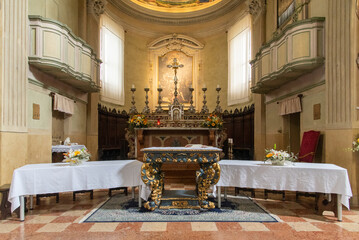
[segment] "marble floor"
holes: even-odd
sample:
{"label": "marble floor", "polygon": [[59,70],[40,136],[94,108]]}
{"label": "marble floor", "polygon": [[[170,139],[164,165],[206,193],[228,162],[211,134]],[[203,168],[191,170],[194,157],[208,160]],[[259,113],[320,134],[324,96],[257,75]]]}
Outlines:
{"label": "marble floor", "polygon": [[[33,210],[29,210],[23,223],[16,216],[0,221],[0,239],[78,239],[137,239],[204,239],[208,240],[215,239],[259,239],[263,240],[274,239],[359,239],[359,208],[354,208],[349,211],[343,207],[343,222],[338,222],[331,212],[324,212],[323,216],[315,215],[314,210],[314,198],[301,197],[298,202],[295,202],[295,194],[288,192],[285,201],[281,201],[281,195],[269,194],[270,199],[264,200],[263,190],[256,191],[255,201],[270,212],[278,217],[281,221],[274,223],[246,222],[208,222],[204,223],[194,222],[160,222],[150,223],[146,222],[112,223],[80,223],[84,216],[108,198],[108,190],[96,190],[92,201],[88,193],[78,194],[74,203],[71,193],[60,193],[60,203],[55,202],[55,197],[42,198],[40,205],[35,205]],[[178,184],[166,185],[166,188],[174,190],[183,189],[190,190],[194,187]],[[232,194],[235,190],[230,188],[227,193]],[[122,194],[120,191],[113,194]]]}

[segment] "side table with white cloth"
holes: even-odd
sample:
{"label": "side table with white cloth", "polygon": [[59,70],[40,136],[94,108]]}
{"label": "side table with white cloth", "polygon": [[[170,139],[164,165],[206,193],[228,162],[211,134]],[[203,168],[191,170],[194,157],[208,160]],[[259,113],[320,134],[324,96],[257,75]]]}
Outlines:
{"label": "side table with white cloth", "polygon": [[[8,199],[11,203],[11,212],[20,206],[20,220],[24,222],[25,216],[25,209],[24,196],[48,193],[67,192],[96,189],[104,189],[122,187],[133,187],[132,196],[134,199],[134,187],[139,187],[139,206],[142,206],[140,194],[142,188],[141,171],[142,163],[136,160],[121,160],[117,161],[94,161],[86,162],[81,165],[71,166],[67,163],[32,164],[21,167],[14,170],[10,191]],[[32,197],[30,197],[30,205],[32,205]]]}
{"label": "side table with white cloth", "polygon": [[83,149],[83,148],[87,149],[85,145],[69,145],[71,146],[63,145],[54,145],[53,147],[52,145],[52,150],[53,154],[55,152],[68,152],[70,150],[76,150]]}
{"label": "side table with white cloth", "polygon": [[218,182],[214,187],[214,194],[216,194],[216,187],[218,190],[218,207],[221,208],[221,187],[231,187],[250,188],[276,190],[280,190],[323,193],[330,194],[337,194],[337,206],[338,220],[342,221],[342,204],[349,209],[349,200],[352,196],[352,192],[347,171],[346,169],[332,164],[295,162],[291,165],[277,166],[259,161],[229,160],[223,160],[219,162],[221,170],[221,177]]}

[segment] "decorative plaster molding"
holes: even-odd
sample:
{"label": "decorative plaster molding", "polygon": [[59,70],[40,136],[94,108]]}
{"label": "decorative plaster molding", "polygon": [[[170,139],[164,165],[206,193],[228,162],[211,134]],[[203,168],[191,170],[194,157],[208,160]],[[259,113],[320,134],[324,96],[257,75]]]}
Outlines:
{"label": "decorative plaster molding", "polygon": [[102,14],[104,13],[106,4],[107,4],[107,0],[87,0],[87,5],[88,13],[94,14],[94,15],[98,17]]}
{"label": "decorative plaster molding", "polygon": [[249,13],[252,15],[254,22],[257,20],[260,15],[264,13],[266,9],[266,5],[265,0],[246,0],[246,5],[247,3]]}
{"label": "decorative plaster molding", "polygon": [[152,10],[147,9],[136,4],[129,0],[108,0],[111,4],[120,10],[124,13],[135,18],[146,22],[150,22],[171,25],[185,25],[203,22],[210,21],[225,15],[230,12],[242,3],[245,0],[224,0],[220,2],[212,7],[207,8],[201,11],[197,11],[185,13],[172,13],[160,12]]}

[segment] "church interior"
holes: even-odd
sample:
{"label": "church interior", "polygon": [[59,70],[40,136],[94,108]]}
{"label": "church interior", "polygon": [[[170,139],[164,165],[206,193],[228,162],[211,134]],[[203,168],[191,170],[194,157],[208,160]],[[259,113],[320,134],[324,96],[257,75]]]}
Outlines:
{"label": "church interior", "polygon": [[[53,0],[1,0],[0,123],[0,239],[7,239],[223,239],[359,239],[359,0]],[[246,199],[273,218],[269,221],[249,217],[244,220],[217,217],[192,221],[185,218],[150,220],[141,216],[120,220],[88,220],[114,199],[132,198],[130,206],[156,212],[161,199],[170,201],[171,209],[193,207],[191,200],[175,201],[164,194],[171,191],[196,192],[201,209],[221,211],[230,205],[229,199]],[[122,163],[130,163],[139,171],[116,169]],[[69,154],[84,154],[86,165]],[[275,156],[286,153],[284,160]],[[143,197],[146,188],[152,193]],[[298,182],[302,187],[292,188]]]}

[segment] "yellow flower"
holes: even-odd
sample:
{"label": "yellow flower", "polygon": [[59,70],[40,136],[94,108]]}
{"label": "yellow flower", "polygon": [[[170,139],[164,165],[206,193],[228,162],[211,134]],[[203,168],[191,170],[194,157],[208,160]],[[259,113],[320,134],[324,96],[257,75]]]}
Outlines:
{"label": "yellow flower", "polygon": [[212,126],[215,126],[215,123],[212,123]]}
{"label": "yellow flower", "polygon": [[359,143],[359,137],[357,140],[357,143]]}
{"label": "yellow flower", "polygon": [[269,158],[273,156],[273,153],[268,153],[266,156],[266,158]]}
{"label": "yellow flower", "polygon": [[79,151],[75,151],[74,154],[74,156],[76,156],[80,154],[82,152]]}

